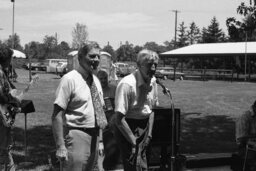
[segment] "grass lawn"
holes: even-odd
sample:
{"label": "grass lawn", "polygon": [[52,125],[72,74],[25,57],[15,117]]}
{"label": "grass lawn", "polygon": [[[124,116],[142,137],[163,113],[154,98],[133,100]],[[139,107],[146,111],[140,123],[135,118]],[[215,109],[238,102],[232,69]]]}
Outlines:
{"label": "grass lawn", "polygon": [[[247,110],[256,98],[256,87],[255,83],[234,82],[220,81],[188,81],[190,80],[176,81],[166,80],[162,83],[171,90],[175,108],[181,109],[181,133],[180,152],[185,153],[220,152],[230,152],[235,151],[236,147],[235,142],[235,135],[234,119],[245,110]],[[27,115],[28,127],[27,135],[28,139],[28,156],[27,160],[34,164],[28,168],[20,168],[24,170],[47,170],[48,156],[55,147],[51,130],[51,116],[53,107],[54,93],[61,78],[53,74],[38,73],[40,78],[37,84],[31,87],[30,91],[25,96],[25,98],[33,101],[36,111]],[[15,147],[13,151],[14,155],[14,159],[17,164],[25,161],[24,156],[24,114],[17,114],[14,132]],[[17,89],[23,89],[26,85],[28,81],[28,75],[27,70],[17,70],[18,76]],[[170,107],[169,97],[163,95],[159,86],[159,97],[161,106]]]}

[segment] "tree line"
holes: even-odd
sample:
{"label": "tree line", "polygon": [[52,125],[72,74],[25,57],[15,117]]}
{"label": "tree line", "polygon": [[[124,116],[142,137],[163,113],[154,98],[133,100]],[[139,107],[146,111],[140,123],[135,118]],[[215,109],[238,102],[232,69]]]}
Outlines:
{"label": "tree line", "polygon": [[[177,40],[172,39],[169,41],[167,40],[162,43],[164,44],[158,44],[155,42],[147,42],[141,46],[132,44],[132,43],[127,41],[121,45],[115,50],[113,48],[109,43],[101,48],[105,51],[111,54],[114,61],[136,61],[136,55],[141,49],[146,48],[160,53],[193,44],[200,43],[234,42],[243,41],[256,41],[256,11],[255,2],[250,0],[249,6],[242,2],[237,8],[237,13],[244,17],[242,21],[238,21],[235,17],[229,17],[226,21],[228,36],[220,27],[216,17],[212,18],[209,25],[200,29],[195,22],[192,22],[187,25],[183,22],[179,23],[177,30]],[[71,51],[79,49],[83,44],[88,42],[88,30],[86,24],[76,23],[73,29],[72,34],[72,41],[71,45],[67,42],[64,41],[58,42],[57,32],[55,35],[46,35],[41,42],[32,41],[26,44],[23,48],[20,43],[20,37],[16,32],[13,36],[15,37],[9,36],[8,40],[0,40],[0,44],[5,44],[10,47],[21,51],[33,59],[43,60],[53,58],[66,58],[67,54]]]}

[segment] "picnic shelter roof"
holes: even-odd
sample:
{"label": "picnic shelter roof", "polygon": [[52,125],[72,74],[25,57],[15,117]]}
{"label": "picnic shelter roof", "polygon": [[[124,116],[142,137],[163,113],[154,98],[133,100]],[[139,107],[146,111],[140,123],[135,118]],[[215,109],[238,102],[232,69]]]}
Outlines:
{"label": "picnic shelter roof", "polygon": [[229,42],[225,43],[211,43],[195,44],[180,48],[162,53],[161,52],[160,56],[173,57],[199,56],[206,56],[204,57],[211,56],[232,56],[243,55],[246,53],[249,55],[256,55],[256,42]]}

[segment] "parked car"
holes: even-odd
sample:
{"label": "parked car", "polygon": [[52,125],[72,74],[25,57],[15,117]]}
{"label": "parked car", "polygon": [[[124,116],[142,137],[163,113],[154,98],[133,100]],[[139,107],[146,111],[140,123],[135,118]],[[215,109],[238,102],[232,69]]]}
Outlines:
{"label": "parked car", "polygon": [[64,68],[67,67],[67,62],[59,62],[56,66],[56,72],[57,76],[58,74],[63,72]]}
{"label": "parked car", "polygon": [[62,70],[64,71],[59,74],[60,76],[61,77],[68,72],[68,67],[67,66]]}
{"label": "parked car", "polygon": [[[44,62],[31,62],[31,70],[40,71],[46,71],[46,66]],[[29,63],[27,63],[23,65],[24,68],[28,70],[29,70]]]}
{"label": "parked car", "polygon": [[[155,75],[155,77],[160,78],[165,80],[166,79],[174,79],[174,68],[170,67],[161,67],[157,68]],[[178,79],[183,80],[185,76],[185,73],[180,72],[176,70],[175,75],[175,79]]]}
{"label": "parked car", "polygon": [[67,59],[46,59],[45,62],[47,65],[46,71],[51,73],[55,73],[56,71],[56,67],[60,62],[67,63]]}
{"label": "parked car", "polygon": [[129,69],[129,65],[125,63],[118,62],[116,63],[115,64],[117,68],[116,72],[117,76],[122,77],[123,77],[129,74],[130,73]]}
{"label": "parked car", "polygon": [[65,63],[61,62],[60,64],[57,64],[56,69],[56,74],[60,76],[61,77],[68,72],[68,70],[67,63],[63,62]]}
{"label": "parked car", "polygon": [[22,65],[22,69],[23,68],[27,70],[29,69],[29,63],[25,63]]}
{"label": "parked car", "polygon": [[67,74],[67,62],[59,62],[56,66],[56,73],[58,76],[59,74],[61,78],[66,72]]}

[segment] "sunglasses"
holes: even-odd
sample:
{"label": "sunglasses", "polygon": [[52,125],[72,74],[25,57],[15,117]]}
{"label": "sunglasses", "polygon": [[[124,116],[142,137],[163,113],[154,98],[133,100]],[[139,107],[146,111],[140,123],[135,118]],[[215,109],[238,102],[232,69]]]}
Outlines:
{"label": "sunglasses", "polygon": [[89,58],[96,58],[96,57],[100,58],[100,55],[98,54],[89,54],[89,56],[88,54]]}
{"label": "sunglasses", "polygon": [[144,66],[148,68],[151,68],[154,64],[155,69],[156,68],[158,64],[156,63],[147,63],[142,66]]}

